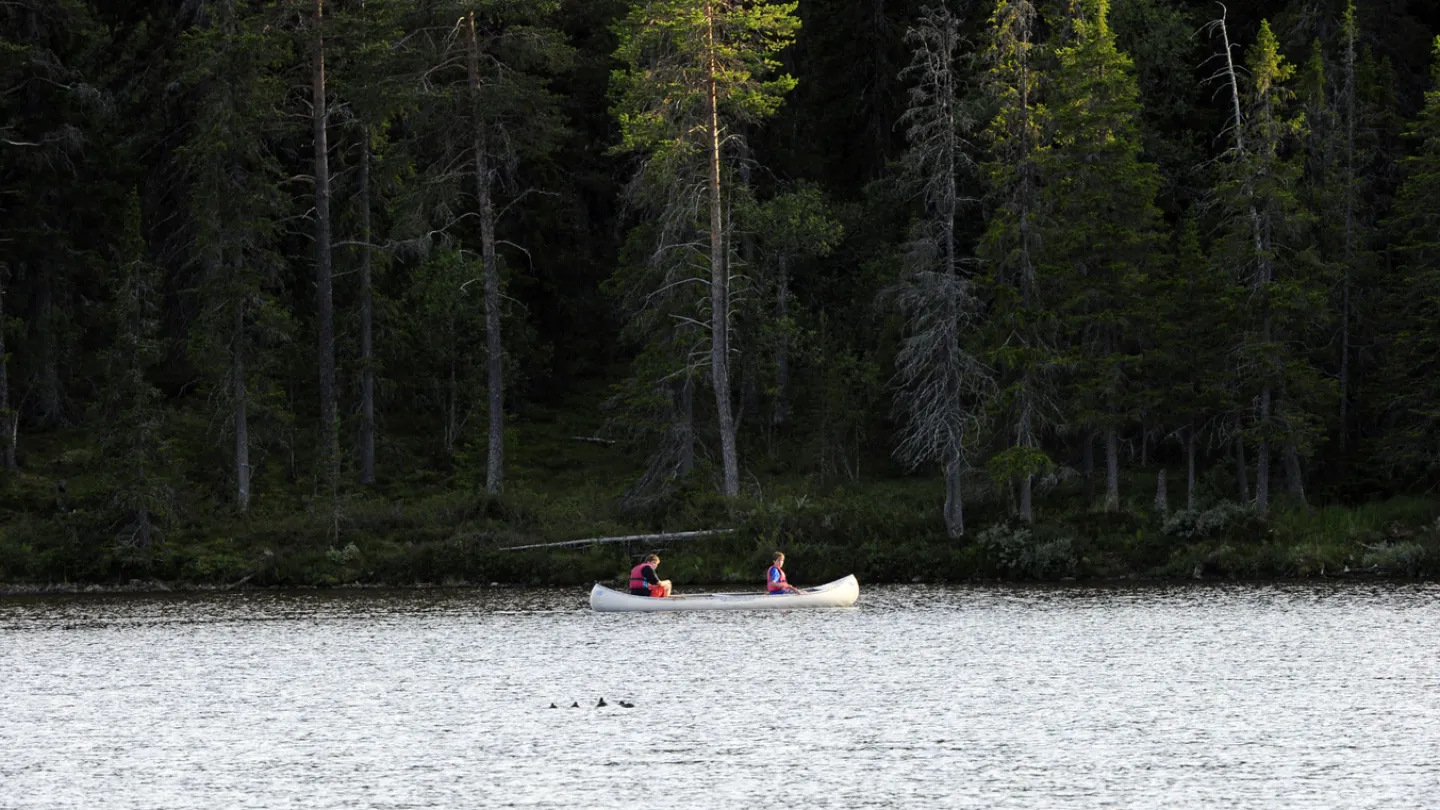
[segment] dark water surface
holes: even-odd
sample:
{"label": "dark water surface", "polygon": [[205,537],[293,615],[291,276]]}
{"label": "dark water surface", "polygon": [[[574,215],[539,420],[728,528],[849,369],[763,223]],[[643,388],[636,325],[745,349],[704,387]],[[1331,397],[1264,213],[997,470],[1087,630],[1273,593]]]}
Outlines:
{"label": "dark water surface", "polygon": [[[621,807],[632,808],[1168,808],[1440,808],[1440,585],[1371,583],[1120,588],[863,588],[859,607],[850,610],[773,613],[592,614],[581,590],[369,592],[0,599],[0,809],[89,809]],[[637,707],[594,708],[599,697]]]}

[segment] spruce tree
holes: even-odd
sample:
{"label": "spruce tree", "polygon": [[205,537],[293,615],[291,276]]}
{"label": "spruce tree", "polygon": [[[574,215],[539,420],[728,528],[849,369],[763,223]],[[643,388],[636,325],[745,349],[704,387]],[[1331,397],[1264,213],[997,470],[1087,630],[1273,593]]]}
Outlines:
{"label": "spruce tree", "polygon": [[990,299],[985,342],[989,350],[986,361],[998,374],[999,391],[996,400],[1005,447],[986,463],[994,480],[1018,485],[1018,515],[1023,522],[1033,522],[1033,489],[1036,477],[1050,471],[1054,466],[1041,441],[1060,419],[1055,373],[1060,362],[1056,320],[1050,308],[1052,292],[1038,275],[1041,221],[1039,159],[1043,143],[1039,91],[1042,75],[1035,65],[1036,10],[1029,0],[999,0],[990,18],[984,86],[996,109],[982,137],[987,151],[982,170],[993,206],[977,252],[985,265],[984,287]]}
{"label": "spruce tree", "polygon": [[[293,331],[283,297],[285,264],[279,253],[280,227],[288,201],[279,192],[283,169],[275,153],[280,103],[285,90],[275,68],[284,58],[282,43],[252,18],[219,7],[202,26],[184,36],[181,54],[185,67],[185,84],[196,100],[188,137],[176,154],[186,190],[191,281],[186,287],[197,313],[187,334],[190,356],[205,381],[201,387],[228,411],[229,436],[234,440],[231,461],[236,510],[247,511],[252,499],[252,475],[263,443],[256,440],[289,417],[278,405],[277,359],[272,347],[288,341]],[[256,431],[257,417],[269,426]]]}
{"label": "spruce tree", "polygon": [[171,465],[173,461],[165,406],[150,376],[165,350],[158,319],[163,294],[158,269],[149,262],[142,233],[139,194],[133,192],[125,207],[116,259],[118,266],[112,282],[113,302],[111,312],[113,339],[105,357],[104,416],[100,445],[106,464],[106,484],[112,495],[111,508],[119,518],[118,544],[149,550],[173,515],[175,502]]}
{"label": "spruce tree", "polygon": [[1392,237],[1398,259],[1400,282],[1392,288],[1390,340],[1383,377],[1388,393],[1384,400],[1395,421],[1383,443],[1386,460],[1411,472],[1432,477],[1440,465],[1440,364],[1440,335],[1435,326],[1440,320],[1440,37],[1435,38],[1430,90],[1426,91],[1423,109],[1406,133],[1418,143],[1415,152],[1403,160],[1404,180],[1396,195],[1394,213],[1385,224]]}
{"label": "spruce tree", "polygon": [[1325,407],[1327,387],[1303,349],[1310,330],[1326,316],[1325,288],[1318,261],[1305,236],[1309,218],[1298,196],[1302,170],[1299,140],[1305,132],[1303,118],[1291,109],[1294,92],[1288,85],[1295,71],[1281,53],[1268,23],[1263,23],[1256,41],[1247,52],[1247,87],[1242,93],[1239,74],[1232,66],[1225,74],[1234,113],[1230,123],[1234,142],[1220,161],[1217,194],[1225,217],[1222,244],[1215,257],[1237,273],[1237,280],[1249,289],[1235,346],[1240,402],[1253,402],[1253,412],[1242,415],[1241,425],[1257,449],[1255,507],[1263,515],[1269,510],[1272,450],[1281,450],[1293,493],[1302,500],[1300,458],[1312,450],[1319,436],[1317,410]]}
{"label": "spruce tree", "polygon": [[1109,0],[1071,0],[1068,15],[1071,39],[1057,51],[1048,91],[1048,124],[1053,135],[1039,162],[1044,189],[1041,202],[1046,214],[1041,271],[1054,279],[1057,315],[1073,375],[1067,398],[1072,419],[1085,431],[1103,435],[1107,469],[1106,510],[1119,509],[1118,435],[1138,414],[1132,393],[1142,345],[1137,338],[1150,305],[1137,295],[1146,269],[1157,258],[1159,211],[1155,204],[1160,179],[1155,165],[1141,159],[1140,106],[1131,60],[1119,50],[1108,22]]}

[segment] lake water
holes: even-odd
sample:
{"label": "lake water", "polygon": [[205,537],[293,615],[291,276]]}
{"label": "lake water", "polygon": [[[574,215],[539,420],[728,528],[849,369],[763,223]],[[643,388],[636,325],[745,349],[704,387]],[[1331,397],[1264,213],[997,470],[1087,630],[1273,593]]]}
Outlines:
{"label": "lake water", "polygon": [[1108,808],[1435,808],[1440,797],[1440,584],[1347,583],[1116,588],[866,588],[854,610],[761,613],[592,614],[582,590],[475,590],[0,599],[0,809],[92,808],[179,809],[576,807],[580,808]]}

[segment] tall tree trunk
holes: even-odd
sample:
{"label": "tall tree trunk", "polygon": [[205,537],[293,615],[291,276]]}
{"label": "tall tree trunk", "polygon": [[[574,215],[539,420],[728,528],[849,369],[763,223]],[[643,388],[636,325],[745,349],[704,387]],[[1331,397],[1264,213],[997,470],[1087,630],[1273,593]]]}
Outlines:
{"label": "tall tree trunk", "polygon": [[59,356],[61,349],[55,321],[54,307],[53,278],[51,272],[44,272],[39,288],[37,307],[37,328],[42,358],[41,363],[38,398],[38,415],[42,427],[53,428],[65,423],[64,397],[59,374]]}
{"label": "tall tree trunk", "polygon": [[1187,468],[1187,489],[1186,510],[1193,512],[1196,507],[1196,435],[1193,422],[1187,432],[1186,446]]}
{"label": "tall tree trunk", "polygon": [[1242,503],[1250,503],[1251,499],[1248,477],[1248,465],[1245,455],[1243,438],[1237,437],[1234,441],[1237,485],[1237,493]]}
{"label": "tall tree trunk", "polygon": [[251,469],[249,455],[248,422],[248,394],[245,372],[245,306],[243,296],[236,304],[231,342],[232,352],[232,374],[235,444],[236,508],[242,513],[248,510],[251,497]]}
{"label": "tall tree trunk", "polygon": [[721,138],[718,105],[719,69],[715,52],[715,8],[708,1],[705,9],[708,20],[707,45],[709,52],[706,104],[708,134],[711,244],[711,355],[712,381],[715,393],[723,466],[723,491],[726,498],[739,495],[738,458],[730,395],[728,335],[729,308],[728,279],[723,228],[721,161]]}
{"label": "tall tree trunk", "polygon": [[375,420],[375,376],[373,342],[372,255],[370,244],[372,237],[371,206],[371,155],[370,130],[367,124],[361,129],[362,145],[359,178],[360,232],[360,341],[362,373],[361,386],[361,420],[359,442],[361,483],[367,486],[376,482],[375,465],[376,427]]}
{"label": "tall tree trunk", "polygon": [[3,453],[0,457],[4,469],[13,471],[17,468],[16,459],[16,447],[18,439],[16,414],[11,410],[8,374],[8,358],[5,340],[5,325],[6,319],[4,307],[5,277],[0,273],[0,444],[3,444]]}
{"label": "tall tree trunk", "polygon": [[331,194],[328,158],[328,107],[326,92],[324,39],[321,30],[323,19],[323,0],[315,0],[313,20],[315,31],[312,76],[312,114],[314,134],[314,181],[315,185],[317,313],[320,393],[322,459],[325,489],[333,496],[339,488],[339,467],[334,324],[333,317],[333,276],[331,230]]}
{"label": "tall tree trunk", "polygon": [[467,37],[469,82],[474,106],[473,137],[477,203],[481,230],[487,358],[488,426],[488,444],[486,486],[489,493],[498,494],[503,488],[504,442],[503,352],[501,329],[500,274],[496,256],[492,166],[488,148],[488,134],[481,110],[481,85],[479,69],[479,50],[474,11],[468,14]]}
{"label": "tall tree trunk", "polygon": [[1141,445],[1140,466],[1143,468],[1148,466],[1149,459],[1148,455],[1150,432],[1148,428],[1148,421],[1144,418],[1141,419]]}
{"label": "tall tree trunk", "polygon": [[1154,506],[1156,513],[1163,517],[1168,516],[1169,511],[1168,498],[1167,471],[1162,467],[1157,474],[1157,487],[1154,502]]}
{"label": "tall tree trunk", "polygon": [[[1269,485],[1270,481],[1270,450],[1268,437],[1263,432],[1257,448],[1256,495],[1255,502],[1257,512],[1262,515],[1268,514]],[[1263,430],[1269,430],[1272,390],[1267,384],[1261,391],[1261,415],[1260,422]]]}
{"label": "tall tree trunk", "polygon": [[[1026,474],[1022,478],[1020,484],[1019,511],[1021,521],[1028,524],[1033,523],[1033,475]],[[1022,405],[1022,412],[1020,418],[1020,434],[1023,442],[1027,442],[1021,446],[1030,446],[1031,419],[1028,389],[1024,395],[1027,399]]]}
{"label": "tall tree trunk", "polygon": [[963,495],[961,487],[963,464],[960,458],[956,456],[949,460],[945,467],[945,476],[946,494],[944,506],[944,517],[948,536],[952,539],[961,539],[965,532],[963,502]]}
{"label": "tall tree trunk", "polygon": [[1118,458],[1118,440],[1116,428],[1110,427],[1105,432],[1107,476],[1107,486],[1105,504],[1105,510],[1109,512],[1118,511],[1119,507]]}
{"label": "tall tree trunk", "polygon": [[681,422],[680,427],[681,441],[679,471],[681,476],[688,476],[694,467],[694,382],[687,374],[679,390],[680,401],[679,416]]}
{"label": "tall tree trunk", "polygon": [[1302,505],[1306,505],[1306,498],[1303,479],[1303,472],[1297,447],[1293,442],[1287,442],[1284,449],[1284,461],[1287,480],[1288,494]]}
{"label": "tall tree trunk", "polygon": [[782,254],[778,258],[778,287],[776,305],[776,318],[782,329],[776,349],[776,391],[772,424],[777,427],[782,426],[787,422],[789,415],[788,391],[790,379],[790,356],[789,335],[785,326],[788,315],[788,305],[790,281],[789,274],[788,257]]}
{"label": "tall tree trunk", "polygon": [[1093,500],[1094,494],[1094,434],[1090,431],[1086,430],[1081,432],[1083,439],[1082,462],[1082,476],[1085,483],[1087,500]]}
{"label": "tall tree trunk", "polygon": [[1354,2],[1347,6],[1344,22],[1346,41],[1345,66],[1345,97],[1347,139],[1344,235],[1345,262],[1341,293],[1341,352],[1339,378],[1340,410],[1339,447],[1342,453],[1346,450],[1349,428],[1349,416],[1348,401],[1350,394],[1351,284],[1355,258],[1354,241],[1354,226],[1356,198],[1355,149],[1356,107],[1356,68]]}
{"label": "tall tree trunk", "polygon": [[458,439],[458,386],[456,366],[456,362],[452,353],[450,365],[449,375],[445,391],[445,413],[444,450],[447,458],[452,458],[454,447]]}

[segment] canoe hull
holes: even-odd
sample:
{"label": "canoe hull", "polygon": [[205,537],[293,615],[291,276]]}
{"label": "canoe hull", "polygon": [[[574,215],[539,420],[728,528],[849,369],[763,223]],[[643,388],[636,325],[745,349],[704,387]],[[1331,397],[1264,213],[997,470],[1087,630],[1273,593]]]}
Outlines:
{"label": "canoe hull", "polygon": [[596,612],[657,612],[715,610],[762,610],[820,608],[841,608],[854,606],[859,594],[858,580],[852,575],[798,594],[770,595],[762,593],[681,595],[668,598],[652,598],[633,595],[595,584],[590,594],[590,607]]}

